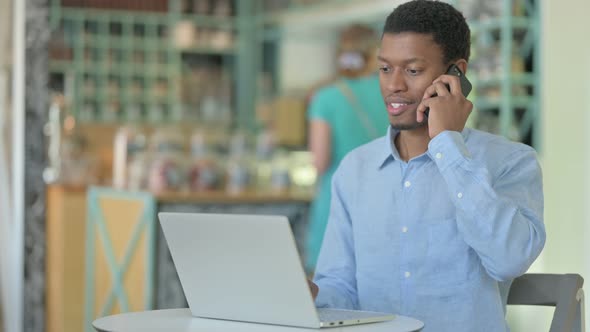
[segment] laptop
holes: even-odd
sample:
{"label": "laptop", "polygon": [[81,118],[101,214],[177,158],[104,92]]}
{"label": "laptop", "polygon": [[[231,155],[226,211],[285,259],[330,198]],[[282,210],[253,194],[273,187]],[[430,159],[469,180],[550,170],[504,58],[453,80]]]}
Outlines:
{"label": "laptop", "polygon": [[387,313],[330,309],[316,309],[299,256],[288,219],[283,216],[176,213],[158,213],[159,220],[192,315],[198,317],[311,328],[332,327],[385,321],[394,319],[395,315]]}

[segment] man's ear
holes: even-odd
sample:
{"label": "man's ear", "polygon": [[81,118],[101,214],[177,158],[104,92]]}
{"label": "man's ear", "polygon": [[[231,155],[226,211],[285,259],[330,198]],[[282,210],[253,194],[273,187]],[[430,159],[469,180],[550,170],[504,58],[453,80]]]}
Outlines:
{"label": "man's ear", "polygon": [[460,59],[455,62],[455,63],[459,68],[465,75],[467,72],[467,61],[464,59]]}

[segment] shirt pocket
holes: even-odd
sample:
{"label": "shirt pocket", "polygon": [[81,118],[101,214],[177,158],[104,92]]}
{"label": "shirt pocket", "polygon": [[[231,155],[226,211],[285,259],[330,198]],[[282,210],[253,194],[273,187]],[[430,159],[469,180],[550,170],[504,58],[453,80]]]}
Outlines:
{"label": "shirt pocket", "polygon": [[434,222],[428,227],[428,245],[425,269],[424,279],[431,289],[439,290],[438,292],[451,294],[459,292],[468,285],[473,277],[479,270],[479,263],[474,251],[466,244],[458,230],[455,218],[451,218],[440,221]]}

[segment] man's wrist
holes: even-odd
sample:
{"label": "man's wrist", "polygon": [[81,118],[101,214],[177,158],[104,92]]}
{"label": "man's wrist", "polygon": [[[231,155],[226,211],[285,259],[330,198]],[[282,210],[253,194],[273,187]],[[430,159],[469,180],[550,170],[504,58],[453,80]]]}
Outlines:
{"label": "man's wrist", "polygon": [[310,290],[310,291],[314,300],[316,299],[319,292],[319,288],[313,281],[309,280],[308,279],[308,283]]}

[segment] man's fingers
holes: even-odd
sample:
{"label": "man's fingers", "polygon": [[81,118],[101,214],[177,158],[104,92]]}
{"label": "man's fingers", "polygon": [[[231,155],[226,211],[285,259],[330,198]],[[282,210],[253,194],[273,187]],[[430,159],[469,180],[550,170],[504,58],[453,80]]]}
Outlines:
{"label": "man's fingers", "polygon": [[446,84],[449,88],[451,94],[454,95],[462,95],[462,91],[459,77],[451,75],[442,75],[434,81],[433,84],[439,83]]}
{"label": "man's fingers", "polygon": [[444,83],[435,81],[432,85],[427,88],[424,93],[423,98],[424,99],[430,98],[436,96],[445,96],[449,94],[449,91],[447,87]]}
{"label": "man's fingers", "polygon": [[425,113],[426,109],[429,107],[430,101],[429,99],[425,99],[418,105],[416,114],[416,118],[417,122],[421,123],[428,120],[427,119]]}

